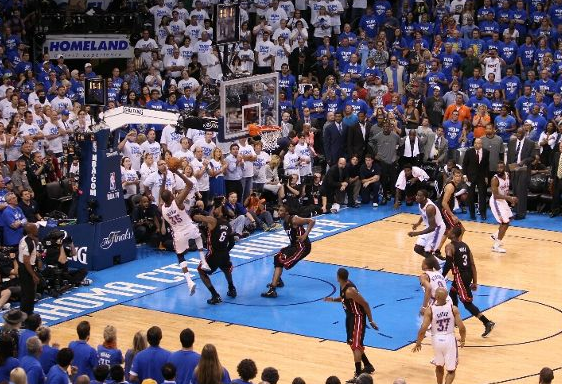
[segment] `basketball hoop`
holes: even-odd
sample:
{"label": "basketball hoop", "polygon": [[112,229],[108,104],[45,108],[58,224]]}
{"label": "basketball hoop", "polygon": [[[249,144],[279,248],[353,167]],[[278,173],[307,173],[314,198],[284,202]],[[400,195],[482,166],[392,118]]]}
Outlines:
{"label": "basketball hoop", "polygon": [[282,136],[281,127],[277,126],[267,125],[262,126],[255,124],[249,124],[248,127],[249,136],[253,138],[259,135],[259,141],[261,141],[263,146],[264,151],[271,154],[273,152],[278,148],[278,141]]}

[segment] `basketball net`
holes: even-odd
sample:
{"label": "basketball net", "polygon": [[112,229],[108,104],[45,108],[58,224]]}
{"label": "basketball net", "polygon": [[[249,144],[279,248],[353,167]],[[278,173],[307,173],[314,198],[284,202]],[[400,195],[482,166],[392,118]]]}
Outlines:
{"label": "basketball net", "polygon": [[248,126],[249,136],[252,137],[259,136],[262,143],[263,149],[266,152],[270,154],[275,151],[278,147],[278,141],[282,136],[282,132],[281,127],[277,126],[269,125],[265,125],[249,124]]}

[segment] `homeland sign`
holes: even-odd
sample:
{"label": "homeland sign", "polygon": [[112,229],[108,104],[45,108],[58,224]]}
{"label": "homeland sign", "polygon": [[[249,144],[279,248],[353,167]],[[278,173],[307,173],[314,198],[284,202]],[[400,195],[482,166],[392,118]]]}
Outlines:
{"label": "homeland sign", "polygon": [[71,35],[48,35],[43,47],[43,52],[49,54],[51,58],[56,58],[59,54],[63,55],[65,59],[92,59],[115,58],[133,58],[133,47],[131,46],[127,35],[123,34],[109,34],[99,35],[93,34],[81,35],[73,34]]}

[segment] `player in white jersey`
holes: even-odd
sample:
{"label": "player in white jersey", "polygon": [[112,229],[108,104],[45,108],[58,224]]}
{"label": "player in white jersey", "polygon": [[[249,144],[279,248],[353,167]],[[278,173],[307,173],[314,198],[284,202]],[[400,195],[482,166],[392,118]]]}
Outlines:
{"label": "player in white jersey", "polygon": [[[435,303],[435,295],[438,288],[447,288],[447,281],[441,272],[439,263],[435,257],[426,257],[422,262],[422,273],[419,277],[420,283],[424,292],[423,304],[420,310],[420,315],[423,316],[426,309]],[[447,296],[447,302],[452,302],[449,296]]]}
{"label": "player in white jersey", "polygon": [[[431,325],[432,342],[434,350],[434,357],[432,362],[435,366],[435,371],[438,384],[449,384],[453,383],[458,362],[458,349],[457,342],[454,331],[455,325],[459,328],[460,338],[460,346],[464,347],[466,336],[466,328],[462,321],[458,308],[447,301],[448,294],[446,288],[438,288],[436,291],[436,300],[434,304],[428,307],[424,314],[424,319],[419,331],[416,343],[412,351],[417,352],[421,350],[422,346],[422,342],[428,329]],[[445,370],[448,371],[445,377]]]}
{"label": "player in white jersey", "polygon": [[[428,192],[424,189],[420,189],[416,195],[416,201],[419,205],[420,213],[420,218],[418,222],[412,225],[413,231],[407,233],[409,237],[420,236],[416,242],[414,249],[415,252],[425,257],[435,256],[432,254],[439,248],[442,239],[446,230],[446,226],[443,220],[440,210],[428,197]],[[415,231],[422,222],[425,224],[426,228],[421,231]]]}
{"label": "player in white jersey", "polygon": [[160,197],[163,202],[161,209],[163,219],[171,226],[174,243],[174,248],[177,255],[178,261],[190,290],[192,296],[195,292],[195,284],[192,280],[188,271],[187,262],[184,257],[189,249],[189,240],[194,239],[199,251],[202,270],[210,270],[205,258],[202,239],[198,227],[192,220],[184,205],[184,201],[193,187],[193,183],[183,174],[173,171],[173,173],[179,176],[184,182],[185,186],[181,192],[175,198],[169,190],[165,189],[166,184],[165,180],[167,172],[163,174],[162,186],[160,192]]}
{"label": "player in white jersey", "polygon": [[500,253],[505,253],[506,251],[502,246],[502,241],[509,226],[511,217],[513,216],[509,203],[513,204],[517,204],[517,197],[509,196],[509,188],[510,186],[509,175],[506,171],[504,162],[500,161],[498,164],[497,173],[491,180],[491,186],[492,194],[490,198],[490,208],[495,218],[499,224],[499,228],[497,232],[491,236],[494,241],[492,251]]}

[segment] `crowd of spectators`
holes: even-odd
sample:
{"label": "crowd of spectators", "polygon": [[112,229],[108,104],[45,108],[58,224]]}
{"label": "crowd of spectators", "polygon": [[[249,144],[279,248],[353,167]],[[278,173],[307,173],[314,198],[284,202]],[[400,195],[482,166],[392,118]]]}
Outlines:
{"label": "crowd of spectators", "polygon": [[[0,383],[27,384],[116,384],[138,383],[143,384],[250,384],[254,382],[262,384],[277,384],[280,380],[279,371],[274,367],[265,367],[259,377],[256,362],[249,358],[243,358],[236,367],[237,378],[232,379],[229,371],[220,361],[217,349],[213,344],[204,344],[200,354],[194,350],[195,334],[189,327],[179,333],[180,350],[172,352],[160,346],[164,334],[159,326],[152,326],[146,331],[135,332],[130,348],[124,353],[119,347],[116,327],[108,324],[103,330],[103,342],[95,347],[90,344],[91,325],[88,321],[80,321],[76,327],[77,339],[69,343],[68,347],[62,347],[51,339],[51,330],[41,324],[41,317],[37,314],[26,316],[23,312],[14,309],[4,314],[4,326],[0,328]],[[553,370],[545,366],[539,373],[539,384],[550,384],[554,378]],[[360,384],[374,384],[371,374],[363,373],[352,380],[346,381]],[[343,382],[336,376],[330,376],[325,380],[325,384],[340,384]],[[300,376],[292,379],[292,384],[306,384]],[[392,384],[406,384],[405,378],[397,378]]]}

